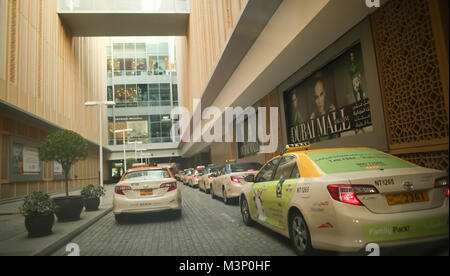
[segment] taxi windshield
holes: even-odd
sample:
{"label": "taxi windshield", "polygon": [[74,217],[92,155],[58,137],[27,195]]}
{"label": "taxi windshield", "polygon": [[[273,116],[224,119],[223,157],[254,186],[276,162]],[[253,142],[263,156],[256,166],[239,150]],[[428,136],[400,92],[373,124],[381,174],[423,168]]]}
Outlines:
{"label": "taxi windshield", "polygon": [[138,180],[152,180],[156,179],[169,178],[171,177],[167,169],[154,169],[150,170],[145,170],[131,171],[126,174],[124,178],[124,179],[129,180],[129,179]]}
{"label": "taxi windshield", "polygon": [[415,165],[379,151],[368,149],[349,149],[345,150],[339,150],[327,151],[311,152],[306,154],[320,167],[324,173],[328,174],[352,172],[360,172],[374,170],[384,170],[393,169],[410,168],[415,167]]}

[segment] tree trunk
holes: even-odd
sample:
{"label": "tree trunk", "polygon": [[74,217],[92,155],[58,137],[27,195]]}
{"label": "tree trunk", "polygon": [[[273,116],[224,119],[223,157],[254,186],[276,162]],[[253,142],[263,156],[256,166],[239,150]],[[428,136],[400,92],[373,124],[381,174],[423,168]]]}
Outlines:
{"label": "tree trunk", "polygon": [[65,179],[65,186],[66,196],[69,197],[69,181],[68,177],[70,169],[64,169]]}

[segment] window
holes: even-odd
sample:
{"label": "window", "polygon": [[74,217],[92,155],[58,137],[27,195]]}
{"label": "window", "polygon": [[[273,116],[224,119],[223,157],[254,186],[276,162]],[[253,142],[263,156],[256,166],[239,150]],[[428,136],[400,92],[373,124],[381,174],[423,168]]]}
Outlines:
{"label": "window", "polygon": [[173,84],[172,86],[173,100],[173,104],[174,106],[178,106],[178,91],[177,84]]}
{"label": "window", "polygon": [[115,43],[113,46],[114,66],[114,75],[117,76],[122,76],[125,68],[124,53],[124,47],[123,43]]}
{"label": "window", "polygon": [[231,167],[231,171],[234,172],[242,172],[257,171],[261,168],[261,164],[257,163],[244,163],[240,164],[232,164]]}
{"label": "window", "polygon": [[161,105],[164,106],[169,106],[171,105],[170,98],[170,84],[161,84],[160,87],[160,93]]}
{"label": "window", "polygon": [[277,158],[271,161],[263,167],[257,176],[255,182],[264,182],[271,181],[272,179],[273,174],[281,158]]}
{"label": "window", "polygon": [[[281,160],[276,171],[275,175],[274,180],[287,179],[295,178],[295,177],[298,173],[297,162],[296,161],[296,157],[294,156],[284,156]],[[297,172],[293,173],[295,169]]]}
{"label": "window", "polygon": [[[113,101],[113,91],[112,86],[108,86],[107,89],[107,100],[109,101]],[[108,107],[110,107],[109,105]]]}
{"label": "window", "polygon": [[147,84],[138,84],[137,89],[138,87],[138,100],[140,104],[140,106],[147,106],[148,104],[149,99],[148,86]]}
{"label": "window", "polygon": [[159,86],[158,84],[151,84],[149,85],[150,101],[150,105],[153,106],[158,106],[160,105],[160,101]]}
{"label": "window", "polygon": [[[114,88],[115,100],[117,104],[120,104],[126,102],[126,98],[125,85],[116,85]],[[118,107],[120,107],[119,105]]]}

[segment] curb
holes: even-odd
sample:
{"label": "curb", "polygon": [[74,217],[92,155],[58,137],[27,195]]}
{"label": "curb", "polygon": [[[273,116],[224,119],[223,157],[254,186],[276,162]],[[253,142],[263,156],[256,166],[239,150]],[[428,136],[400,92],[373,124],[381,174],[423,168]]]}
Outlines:
{"label": "curb", "polygon": [[49,245],[46,248],[38,250],[32,253],[31,256],[48,256],[50,255],[65,245],[92,225],[98,221],[109,213],[113,210],[113,207],[110,207],[97,216],[91,219],[91,220],[75,229],[63,237]]}

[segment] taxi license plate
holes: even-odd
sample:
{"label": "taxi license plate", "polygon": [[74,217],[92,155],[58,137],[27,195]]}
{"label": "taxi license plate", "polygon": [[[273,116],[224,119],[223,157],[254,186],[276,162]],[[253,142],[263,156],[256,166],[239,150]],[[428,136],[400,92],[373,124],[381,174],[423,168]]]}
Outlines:
{"label": "taxi license plate", "polygon": [[148,196],[153,195],[153,190],[151,189],[143,189],[145,190],[140,190],[140,195],[143,196]]}
{"label": "taxi license plate", "polygon": [[395,205],[412,203],[425,202],[430,200],[428,195],[427,192],[422,191],[419,191],[415,192],[403,193],[387,195],[386,197],[389,205],[391,206]]}

